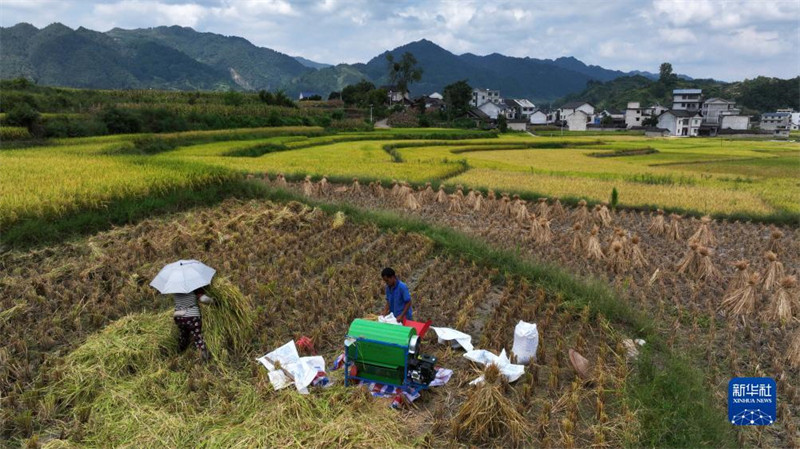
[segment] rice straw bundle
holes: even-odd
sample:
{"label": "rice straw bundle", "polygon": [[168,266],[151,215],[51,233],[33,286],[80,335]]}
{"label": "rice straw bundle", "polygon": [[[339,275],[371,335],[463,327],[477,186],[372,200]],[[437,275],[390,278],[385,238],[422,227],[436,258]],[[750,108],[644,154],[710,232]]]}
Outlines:
{"label": "rice straw bundle", "polygon": [[398,195],[400,187],[397,180],[393,179],[392,182],[392,187],[390,191],[391,195],[396,197]]}
{"label": "rice straw bundle", "polygon": [[500,214],[504,216],[509,217],[511,216],[511,207],[510,200],[508,196],[508,194],[504,193],[502,195],[500,207]]}
{"label": "rice straw bundle", "polygon": [[780,247],[780,241],[783,236],[783,232],[777,229],[773,229],[770,235],[770,239],[767,250],[773,252],[777,254]]}
{"label": "rice straw bundle", "polygon": [[482,195],[480,191],[478,191],[475,195],[475,199],[473,207],[474,212],[481,212],[483,208],[483,200]]}
{"label": "rice straw bundle", "polygon": [[602,250],[599,240],[598,235],[599,230],[597,226],[593,226],[588,239],[586,246],[586,254],[589,259],[603,260],[605,257]]}
{"label": "rice straw bundle", "polygon": [[579,200],[578,206],[576,210],[573,214],[574,222],[575,224],[579,224],[585,227],[590,221],[590,216],[589,212],[587,208],[587,202],[584,200]]}
{"label": "rice straw bundle", "polygon": [[410,189],[406,189],[404,194],[405,198],[403,203],[405,208],[412,210],[417,210],[421,207],[415,196]]}
{"label": "rice straw bundle", "polygon": [[279,187],[283,188],[287,187],[287,182],[283,173],[278,173],[276,182]]}
{"label": "rice straw bundle", "polygon": [[573,233],[572,244],[571,246],[573,251],[580,252],[584,249],[584,241],[583,236],[581,232],[582,228],[582,224],[577,223],[572,226]]}
{"label": "rice straw bundle", "polygon": [[800,329],[798,329],[791,338],[787,358],[791,366],[795,368],[800,368]]}
{"label": "rice straw bundle", "polygon": [[667,232],[667,228],[666,223],[664,217],[664,212],[662,209],[658,209],[653,217],[649,226],[648,231],[656,235],[662,235]]}
{"label": "rice straw bundle", "polygon": [[323,176],[318,183],[318,190],[319,194],[324,195],[328,194],[330,190],[330,185],[328,181],[326,176]]}
{"label": "rice straw bundle", "polygon": [[539,235],[538,240],[539,243],[548,243],[552,241],[552,233],[550,225],[550,221],[543,217],[540,217],[538,220],[540,227]]}
{"label": "rice straw bundle", "polygon": [[435,199],[437,203],[442,203],[442,204],[448,201],[448,197],[447,194],[444,189],[444,185],[440,183],[437,194]]}
{"label": "rice straw bundle", "polygon": [[462,210],[460,197],[456,194],[450,194],[449,196],[449,200],[450,200],[448,208],[448,212],[460,213]]}
{"label": "rice straw bundle", "polygon": [[269,174],[266,170],[263,175],[263,181],[270,184],[271,180],[269,176]]}
{"label": "rice straw bundle", "polygon": [[630,258],[633,266],[637,268],[647,267],[649,264],[640,246],[639,245],[640,241],[640,237],[638,235],[634,235],[631,239]]}
{"label": "rice straw bundle", "polygon": [[465,200],[466,206],[470,207],[474,207],[475,199],[475,193],[473,189],[469,189],[469,191],[467,195]]}
{"label": "rice straw bundle", "polygon": [[314,189],[313,185],[311,181],[311,177],[307,175],[304,180],[303,183],[302,188],[302,192],[305,196],[309,197],[313,195],[314,191]]}
{"label": "rice straw bundle", "polygon": [[669,226],[667,229],[667,236],[674,240],[681,240],[680,227],[680,221],[683,219],[680,215],[672,213],[674,214],[670,214],[670,221]]}
{"label": "rice straw bundle", "polygon": [[767,319],[779,321],[783,325],[792,319],[793,313],[800,312],[800,299],[797,292],[797,278],[794,276],[785,276],[781,281],[778,287],[771,297],[769,306],[766,313]]}
{"label": "rice straw bundle", "polygon": [[530,226],[530,236],[533,240],[538,242],[540,237],[539,237],[542,230],[541,228],[541,224],[534,213],[529,216]]}
{"label": "rice straw bundle", "polygon": [[609,209],[608,208],[606,203],[603,203],[599,209],[599,215],[602,225],[607,227],[612,224],[612,217]]}
{"label": "rice straw bundle", "polygon": [[785,273],[783,264],[777,259],[777,255],[771,251],[766,251],[765,256],[769,262],[767,269],[764,275],[764,286],[765,290],[771,290],[776,287],[777,287],[780,281],[784,277]]}
{"label": "rice straw bundle", "polygon": [[697,270],[695,273],[695,277],[699,280],[705,281],[710,280],[718,279],[721,275],[718,269],[713,264],[710,257],[713,252],[707,247],[703,246],[699,246],[697,250],[698,255]]}
{"label": "rice straw bundle", "polygon": [[496,199],[496,195],[494,191],[495,190],[489,189],[487,195],[487,199],[491,201],[497,200]]}
{"label": "rice straw bundle", "polygon": [[697,272],[698,262],[699,262],[698,257],[697,251],[700,246],[696,243],[692,243],[689,245],[689,249],[685,255],[677,265],[677,269],[678,273],[687,274],[691,274]]}
{"label": "rice straw bundle", "polygon": [[249,348],[253,334],[256,311],[252,300],[241,293],[239,289],[224,277],[216,276],[206,291],[215,300],[208,307],[203,315],[203,333],[212,356],[222,360],[226,359],[228,353],[238,355],[244,355]]}
{"label": "rice straw bundle", "polygon": [[430,182],[426,182],[424,193],[423,193],[425,200],[426,203],[430,203],[430,202],[434,201],[436,195],[432,188],[431,184]]}
{"label": "rice straw bundle", "polygon": [[550,208],[547,203],[547,198],[538,198],[538,202],[536,210],[537,215],[542,218],[548,218],[550,215]]}
{"label": "rice straw bundle", "polygon": [[749,262],[746,260],[740,260],[733,263],[733,264],[737,271],[732,278],[729,284],[728,291],[731,292],[744,287],[747,283],[752,273],[748,270],[749,266]]}
{"label": "rice straw bundle", "polygon": [[553,201],[553,204],[550,211],[551,217],[559,219],[566,217],[566,212],[559,198],[555,197]]}
{"label": "rice straw bundle", "polygon": [[361,192],[361,187],[359,183],[358,178],[353,178],[352,188],[352,192],[356,194],[360,194]]}
{"label": "rice straw bundle", "polygon": [[452,432],[455,437],[471,444],[477,443],[483,445],[493,442],[495,446],[516,446],[520,444],[527,438],[528,432],[526,419],[517,409],[512,401],[507,398],[503,392],[502,378],[498,368],[495,364],[488,364],[484,370],[483,375],[484,381],[471,389],[467,397],[452,420]]}
{"label": "rice straw bundle", "polygon": [[610,246],[607,253],[607,262],[608,266],[614,273],[618,273],[625,270],[627,267],[627,260],[624,253],[622,244],[618,241],[613,241]]}
{"label": "rice straw bundle", "polygon": [[524,200],[517,199],[515,208],[514,217],[517,222],[522,226],[526,222],[528,221],[530,215],[526,205],[526,201]]}
{"label": "rice straw bundle", "polygon": [[725,311],[735,316],[752,313],[755,307],[756,293],[756,289],[759,282],[759,277],[757,273],[753,273],[745,286],[739,289],[734,291],[723,299],[720,308]]}
{"label": "rice straw bundle", "polygon": [[699,227],[695,233],[690,237],[688,241],[697,243],[703,246],[712,246],[716,244],[716,240],[710,228],[712,220],[709,216],[705,216],[701,218],[701,223]]}
{"label": "rice straw bundle", "polygon": [[456,188],[456,192],[455,192],[461,202],[464,199],[463,186],[459,184]]}

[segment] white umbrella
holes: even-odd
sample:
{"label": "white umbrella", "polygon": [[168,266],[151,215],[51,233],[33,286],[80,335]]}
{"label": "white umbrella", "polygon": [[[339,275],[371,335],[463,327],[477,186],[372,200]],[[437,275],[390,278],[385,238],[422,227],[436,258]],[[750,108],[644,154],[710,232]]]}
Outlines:
{"label": "white umbrella", "polygon": [[190,293],[198,288],[209,285],[216,271],[212,268],[196,260],[179,260],[179,261],[166,265],[153,280],[150,285],[158,290],[161,294],[186,293]]}

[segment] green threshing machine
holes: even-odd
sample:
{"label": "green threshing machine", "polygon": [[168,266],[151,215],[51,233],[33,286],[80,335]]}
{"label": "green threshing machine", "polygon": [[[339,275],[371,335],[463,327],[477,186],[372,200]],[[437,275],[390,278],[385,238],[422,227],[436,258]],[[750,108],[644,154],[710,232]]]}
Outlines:
{"label": "green threshing machine", "polygon": [[420,341],[416,328],[361,319],[354,319],[345,338],[345,385],[355,381],[374,382],[401,387],[408,387],[416,389],[424,389],[434,380],[436,357],[420,354]]}

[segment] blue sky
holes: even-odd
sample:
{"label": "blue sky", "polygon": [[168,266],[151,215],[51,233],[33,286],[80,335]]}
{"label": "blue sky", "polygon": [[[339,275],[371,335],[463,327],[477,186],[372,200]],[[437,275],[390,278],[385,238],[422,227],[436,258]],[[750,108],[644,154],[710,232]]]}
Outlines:
{"label": "blue sky", "polygon": [[244,37],[255,44],[324,63],[364,62],[383,51],[424,37],[457,54],[468,52],[479,54],[500,53],[513,56],[543,58],[574,56],[587,63],[614,69],[658,71],[659,63],[669,60],[677,72],[696,77],[736,80],[763,75],[787,78],[800,75],[800,1],[629,0],[559,1],[500,1],[278,0],[206,0],[191,2],[184,0],[0,0],[0,25],[7,26],[26,21],[40,28],[56,21],[77,29],[78,25],[103,32],[115,27],[134,28],[173,25],[189,26],[197,30]]}

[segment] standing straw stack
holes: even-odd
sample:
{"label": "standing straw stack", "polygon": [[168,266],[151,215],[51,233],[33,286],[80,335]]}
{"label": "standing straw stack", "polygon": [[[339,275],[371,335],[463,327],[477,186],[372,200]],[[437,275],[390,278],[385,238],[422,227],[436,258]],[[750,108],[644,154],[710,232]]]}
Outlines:
{"label": "standing straw stack", "polygon": [[779,321],[783,326],[790,320],[795,313],[800,313],[800,298],[798,297],[797,280],[796,276],[785,276],[782,280],[770,299],[770,303],[766,313],[767,320]]}
{"label": "standing straw stack", "polygon": [[723,299],[720,308],[733,316],[748,315],[752,313],[755,307],[755,303],[757,290],[757,286],[759,282],[759,277],[757,273],[753,273],[745,286],[733,292]]}
{"label": "standing straw stack", "polygon": [[680,215],[672,213],[674,214],[670,214],[670,221],[669,226],[667,229],[667,236],[673,240],[681,240],[680,225],[682,218]]}
{"label": "standing straw stack", "polygon": [[652,219],[648,229],[649,232],[655,235],[662,235],[667,233],[667,227],[664,216],[664,212],[662,209],[658,209]]}
{"label": "standing straw stack", "polygon": [[769,263],[766,271],[763,276],[764,280],[764,286],[765,290],[771,290],[778,286],[779,282],[785,276],[785,270],[783,264],[777,259],[777,255],[771,251],[766,251],[765,256]]}
{"label": "standing straw stack", "polygon": [[701,223],[699,227],[695,233],[688,239],[689,243],[697,243],[703,246],[712,246],[716,244],[716,239],[711,231],[710,226],[712,220],[709,216],[705,216],[701,218]]}
{"label": "standing straw stack", "polygon": [[465,441],[476,442],[486,445],[492,442],[501,446],[516,446],[523,442],[528,434],[527,422],[511,401],[503,392],[502,378],[498,366],[489,363],[484,370],[483,376],[484,381],[472,389],[452,420],[452,431],[454,436]]}

